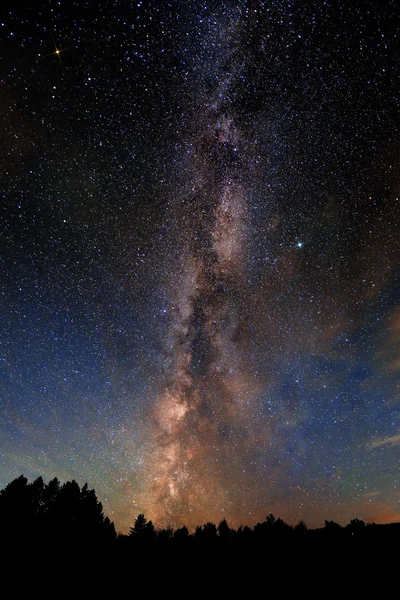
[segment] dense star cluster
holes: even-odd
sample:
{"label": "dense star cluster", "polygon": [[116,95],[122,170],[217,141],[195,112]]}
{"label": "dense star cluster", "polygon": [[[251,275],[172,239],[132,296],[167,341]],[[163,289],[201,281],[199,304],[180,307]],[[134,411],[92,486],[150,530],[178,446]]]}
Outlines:
{"label": "dense star cluster", "polygon": [[316,527],[326,518],[343,523],[355,517],[377,522],[400,521],[400,226],[399,11],[396,1],[211,0],[33,1],[29,3],[4,3],[1,12],[1,141],[0,145],[2,381],[0,413],[0,488],[16,477],[87,481],[120,531],[128,531],[139,512],[161,526],[194,526],[226,518],[230,525],[252,524],[271,512],[294,524],[301,519]]}

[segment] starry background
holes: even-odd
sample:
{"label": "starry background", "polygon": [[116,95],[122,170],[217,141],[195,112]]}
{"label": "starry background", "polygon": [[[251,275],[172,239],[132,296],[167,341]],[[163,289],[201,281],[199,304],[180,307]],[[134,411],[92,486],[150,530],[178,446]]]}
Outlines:
{"label": "starry background", "polygon": [[394,1],[150,1],[56,2],[3,2],[0,21],[1,342],[0,487],[20,475],[89,482],[119,531],[127,531],[140,511],[157,524],[190,525],[226,518],[231,525],[254,524],[271,512],[293,524],[302,518],[311,526],[321,526],[324,518],[344,523],[355,517],[377,522],[400,521],[400,260],[399,12]]}

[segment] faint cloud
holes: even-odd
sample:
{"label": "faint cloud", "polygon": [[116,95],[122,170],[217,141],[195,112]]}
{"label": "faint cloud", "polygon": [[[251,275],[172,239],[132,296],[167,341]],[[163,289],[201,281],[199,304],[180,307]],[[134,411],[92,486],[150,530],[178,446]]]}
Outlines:
{"label": "faint cloud", "polygon": [[364,494],[365,499],[366,498],[370,498],[375,497],[382,494],[382,492],[380,491],[375,491],[371,492],[368,492]]}
{"label": "faint cloud", "polygon": [[400,434],[398,434],[393,436],[376,440],[371,444],[371,448],[376,448],[386,446],[396,446],[400,445]]}

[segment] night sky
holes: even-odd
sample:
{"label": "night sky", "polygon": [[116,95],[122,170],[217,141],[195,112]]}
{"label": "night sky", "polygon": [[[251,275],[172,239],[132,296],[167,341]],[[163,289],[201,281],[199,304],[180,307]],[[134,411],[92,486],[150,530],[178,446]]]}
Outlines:
{"label": "night sky", "polygon": [[1,337],[0,488],[19,475],[89,482],[119,531],[127,532],[140,512],[157,525],[193,526],[226,518],[230,526],[253,525],[271,512],[294,525],[302,518],[309,526],[322,526],[324,518],[344,524],[354,517],[377,522],[400,521],[400,229],[399,8],[389,0],[147,1],[58,1],[4,2],[0,17],[0,113]]}

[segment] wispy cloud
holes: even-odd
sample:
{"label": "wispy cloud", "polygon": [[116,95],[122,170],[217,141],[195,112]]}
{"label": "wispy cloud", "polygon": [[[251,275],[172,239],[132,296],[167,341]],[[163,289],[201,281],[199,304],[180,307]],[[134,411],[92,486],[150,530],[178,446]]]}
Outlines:
{"label": "wispy cloud", "polygon": [[369,498],[375,497],[382,494],[382,492],[380,491],[374,491],[372,492],[368,492],[364,494],[364,497]]}
{"label": "wispy cloud", "polygon": [[395,446],[400,445],[400,433],[398,434],[390,437],[378,439],[373,442],[372,441],[371,448],[376,448],[384,446]]}

